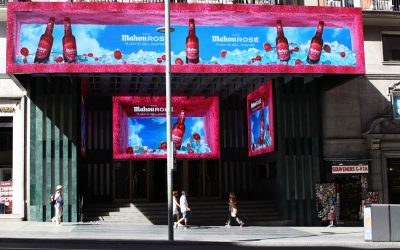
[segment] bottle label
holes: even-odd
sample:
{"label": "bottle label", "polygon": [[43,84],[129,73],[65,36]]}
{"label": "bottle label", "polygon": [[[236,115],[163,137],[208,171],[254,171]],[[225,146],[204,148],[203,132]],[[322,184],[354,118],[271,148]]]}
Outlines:
{"label": "bottle label", "polygon": [[67,41],[64,45],[63,51],[64,53],[65,59],[70,60],[75,60],[77,56],[77,51],[75,43],[72,41],[68,42]]}
{"label": "bottle label", "polygon": [[310,48],[308,53],[308,57],[312,60],[314,61],[318,61],[320,58],[321,53],[322,49],[322,47],[320,43],[314,42],[315,43],[311,43]]}
{"label": "bottle label", "polygon": [[172,140],[176,145],[178,149],[179,149],[182,142],[183,134],[183,130],[178,128],[174,129],[173,128],[172,135]]}
{"label": "bottle label", "polygon": [[186,46],[186,57],[189,59],[193,60],[198,58],[199,56],[198,45],[197,43],[193,41],[189,41]]}
{"label": "bottle label", "polygon": [[46,39],[41,39],[38,46],[36,53],[36,58],[38,58],[43,59],[48,57],[50,53],[50,49],[49,49],[51,46],[50,42]]}
{"label": "bottle label", "polygon": [[287,43],[282,42],[277,44],[277,49],[278,59],[282,61],[286,61],[289,60],[290,55],[289,50],[289,48]]}

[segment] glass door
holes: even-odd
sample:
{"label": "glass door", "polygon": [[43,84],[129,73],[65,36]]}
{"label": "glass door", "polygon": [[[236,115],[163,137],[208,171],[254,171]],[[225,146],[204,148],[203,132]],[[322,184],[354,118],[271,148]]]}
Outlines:
{"label": "glass door", "polygon": [[389,204],[400,204],[400,159],[389,159],[388,162],[387,174],[388,184]]}
{"label": "glass door", "polygon": [[146,200],[148,197],[148,172],[147,161],[119,161],[114,163],[114,200]]}
{"label": "glass door", "polygon": [[218,160],[188,160],[187,171],[183,171],[188,182],[187,185],[189,194],[191,197],[204,198],[218,197],[220,194],[220,169]]}

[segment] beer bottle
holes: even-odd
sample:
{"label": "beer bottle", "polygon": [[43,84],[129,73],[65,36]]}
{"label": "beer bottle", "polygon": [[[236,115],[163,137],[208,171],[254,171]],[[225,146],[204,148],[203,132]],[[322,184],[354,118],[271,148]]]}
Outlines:
{"label": "beer bottle", "polygon": [[195,20],[193,19],[189,19],[189,30],[188,35],[186,39],[186,63],[190,63],[195,64],[199,63],[199,41],[197,35],[196,37],[195,28]]}
{"label": "beer bottle", "polygon": [[323,46],[323,42],[322,35],[324,26],[324,22],[322,21],[320,21],[318,25],[316,33],[314,37],[312,38],[310,46],[308,53],[307,62],[311,64],[315,64],[319,62]]}
{"label": "beer bottle", "polygon": [[285,61],[287,62],[290,58],[290,54],[288,42],[287,38],[284,35],[282,24],[281,20],[278,20],[276,25],[277,29],[276,47],[278,58],[279,60],[283,62]]}
{"label": "beer bottle", "polygon": [[76,42],[75,38],[72,33],[70,18],[65,16],[64,21],[64,35],[62,39],[63,49],[63,53],[64,61],[68,63],[76,62],[77,56],[77,51]]}
{"label": "beer bottle", "polygon": [[264,134],[265,120],[264,111],[262,108],[261,112],[261,116],[260,129],[260,134],[258,140],[259,145],[265,144],[264,143]]}
{"label": "beer bottle", "polygon": [[54,27],[55,19],[54,17],[50,17],[46,28],[45,32],[40,38],[34,61],[34,63],[47,63],[49,59],[53,43],[53,39],[54,40],[52,35]]}
{"label": "beer bottle", "polygon": [[185,109],[181,109],[180,115],[177,122],[174,125],[172,131],[172,141],[173,141],[175,145],[177,150],[179,150],[181,147],[182,141],[185,131],[185,123],[184,125],[186,115],[186,111]]}

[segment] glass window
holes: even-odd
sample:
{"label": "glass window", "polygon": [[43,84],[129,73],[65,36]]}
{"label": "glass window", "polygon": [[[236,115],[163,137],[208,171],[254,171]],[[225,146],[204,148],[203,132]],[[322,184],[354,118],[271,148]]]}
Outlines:
{"label": "glass window", "polygon": [[398,61],[400,62],[400,34],[382,34],[382,38],[383,56],[383,61],[385,62]]}

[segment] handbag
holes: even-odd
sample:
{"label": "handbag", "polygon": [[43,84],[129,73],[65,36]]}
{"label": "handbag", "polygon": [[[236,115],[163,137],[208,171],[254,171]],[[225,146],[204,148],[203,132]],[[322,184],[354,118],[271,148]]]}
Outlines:
{"label": "handbag", "polygon": [[232,208],[231,215],[232,217],[236,217],[238,210],[237,208]]}

